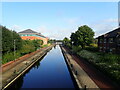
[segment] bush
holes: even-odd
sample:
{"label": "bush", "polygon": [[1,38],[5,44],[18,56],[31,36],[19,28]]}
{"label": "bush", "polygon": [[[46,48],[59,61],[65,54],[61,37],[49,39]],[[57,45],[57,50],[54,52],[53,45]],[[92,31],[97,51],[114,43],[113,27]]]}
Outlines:
{"label": "bush", "polygon": [[120,79],[120,56],[114,54],[100,53],[101,52],[94,53],[86,50],[82,50],[79,52],[77,52],[77,56],[78,55],[86,60],[90,62],[94,65],[98,67],[96,68],[100,68],[98,69],[100,70],[109,76],[114,80],[119,83]]}
{"label": "bush", "polygon": [[90,52],[86,50],[82,50],[76,54],[83,58],[89,60],[91,62],[99,62],[99,56],[97,54]]}
{"label": "bush", "polygon": [[111,64],[118,63],[120,62],[120,56],[112,54],[103,54],[105,55],[101,56],[101,60],[104,62],[111,63]]}
{"label": "bush", "polygon": [[72,46],[72,52],[75,53],[79,52],[82,48],[77,46]]}
{"label": "bush", "polygon": [[90,51],[94,52],[98,52],[99,51],[98,47],[87,47],[84,49]]}
{"label": "bush", "polygon": [[9,52],[11,53],[7,53],[3,55],[2,60],[2,64],[4,64],[10,61],[12,61],[20,57],[21,56],[20,52],[15,52],[15,54],[14,56],[14,52]]}

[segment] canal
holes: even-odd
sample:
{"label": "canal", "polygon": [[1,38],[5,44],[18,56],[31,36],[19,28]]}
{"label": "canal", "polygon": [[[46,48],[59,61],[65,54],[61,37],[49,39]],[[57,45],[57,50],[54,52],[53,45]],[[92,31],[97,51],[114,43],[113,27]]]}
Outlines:
{"label": "canal", "polygon": [[64,57],[59,46],[60,45],[57,45],[54,47],[41,59],[29,70],[22,76],[12,84],[9,88],[12,88],[12,89],[13,90],[13,88],[15,89],[19,90],[17,89],[28,88],[75,88],[75,85],[73,81],[74,81],[71,76],[65,61],[64,58]]}

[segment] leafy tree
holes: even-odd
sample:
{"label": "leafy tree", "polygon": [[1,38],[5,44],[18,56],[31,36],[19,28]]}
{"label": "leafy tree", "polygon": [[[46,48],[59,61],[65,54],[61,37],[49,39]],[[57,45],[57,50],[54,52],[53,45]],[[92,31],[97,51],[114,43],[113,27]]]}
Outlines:
{"label": "leafy tree", "polygon": [[0,28],[3,30],[1,30],[2,32],[2,50],[3,54],[6,52],[10,52],[11,50],[12,48],[13,50],[13,45],[12,36],[12,32],[5,27]]}
{"label": "leafy tree", "polygon": [[63,43],[64,45],[69,47],[70,49],[71,45],[71,41],[66,37],[63,39]]}
{"label": "leafy tree", "polygon": [[14,31],[12,31],[8,29],[7,28],[2,26],[2,28],[0,28],[0,29],[2,32],[2,52],[3,54],[6,53],[10,52],[14,50],[14,43],[15,45],[15,49],[17,50],[21,49],[22,45],[21,41],[22,43],[22,39],[20,38],[19,34],[18,34]]}
{"label": "leafy tree", "polygon": [[72,33],[70,37],[71,39],[71,43],[76,46],[78,45],[78,43],[77,38],[78,38],[76,34],[77,33]]}
{"label": "leafy tree", "polygon": [[51,44],[56,42],[56,40],[54,39],[50,39],[49,38],[48,43],[52,43]]}
{"label": "leafy tree", "polygon": [[38,48],[40,48],[40,47],[43,43],[43,41],[41,40],[34,40],[32,41],[36,51]]}
{"label": "leafy tree", "polygon": [[82,25],[84,26],[79,27],[77,31],[76,32],[71,34],[71,38],[70,36],[72,43],[73,41],[73,44],[77,46],[81,45],[82,49],[83,48],[86,46],[88,46],[93,42],[94,38],[93,39],[94,34],[93,30],[89,27],[86,25]]}
{"label": "leafy tree", "polygon": [[13,44],[15,44],[16,49],[15,47],[16,50],[20,50],[22,46],[22,40],[20,36],[19,37],[19,33],[18,35],[15,31],[12,32],[13,36]]}

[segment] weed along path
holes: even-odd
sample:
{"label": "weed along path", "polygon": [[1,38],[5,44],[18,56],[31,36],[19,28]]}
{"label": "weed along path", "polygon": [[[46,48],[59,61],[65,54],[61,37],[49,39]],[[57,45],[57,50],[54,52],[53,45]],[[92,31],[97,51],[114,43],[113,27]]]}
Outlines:
{"label": "weed along path", "polygon": [[[57,45],[55,46],[45,55],[38,61],[28,70],[15,81],[7,88],[10,89],[12,88],[12,90],[16,89],[19,90],[17,89],[28,88],[67,88],[72,89],[70,88],[75,89],[77,87],[76,84],[75,84],[70,72],[64,59],[64,57],[59,46],[60,45]],[[26,63],[25,61],[24,63]]]}

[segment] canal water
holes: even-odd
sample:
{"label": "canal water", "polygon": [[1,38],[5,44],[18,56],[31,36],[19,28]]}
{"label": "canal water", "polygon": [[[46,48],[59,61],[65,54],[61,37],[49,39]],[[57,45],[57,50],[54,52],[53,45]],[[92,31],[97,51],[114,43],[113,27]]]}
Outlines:
{"label": "canal water", "polygon": [[64,57],[58,44],[57,46],[52,48],[44,57],[40,60],[29,70],[12,85],[11,86],[10,88],[18,89],[25,88],[75,88],[74,84],[68,69],[66,63],[64,59]]}

